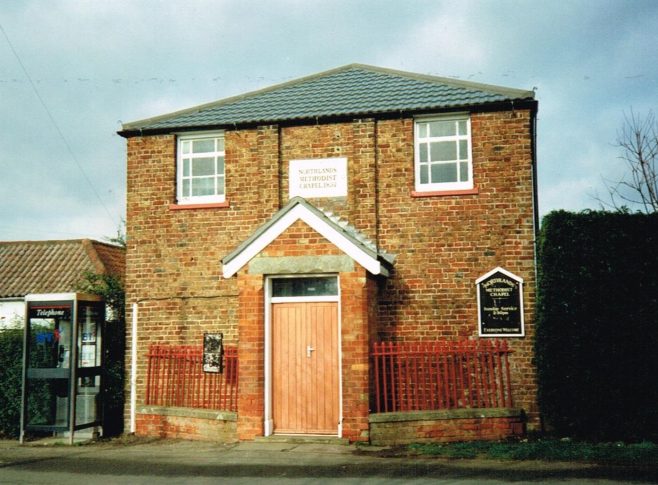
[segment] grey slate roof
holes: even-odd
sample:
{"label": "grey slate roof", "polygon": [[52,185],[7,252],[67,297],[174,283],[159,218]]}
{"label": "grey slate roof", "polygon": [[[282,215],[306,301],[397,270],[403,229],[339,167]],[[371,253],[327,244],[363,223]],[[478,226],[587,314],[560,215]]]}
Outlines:
{"label": "grey slate roof", "polygon": [[80,240],[34,241],[20,241],[0,242],[0,298],[9,298],[22,297],[31,293],[67,293],[74,292],[85,271],[91,271],[97,274],[110,274],[123,279],[125,272],[125,249],[116,246],[88,239]]}
{"label": "grey slate roof", "polygon": [[222,263],[226,264],[235,258],[279,220],[296,206],[301,205],[308,209],[332,227],[338,232],[342,234],[356,246],[374,258],[379,260],[387,269],[392,269],[396,256],[378,248],[375,243],[370,240],[362,233],[357,229],[331,212],[326,211],[316,207],[301,197],[297,196],[289,200],[287,204],[278,211],[266,222],[258,228],[244,241],[222,259]]}
{"label": "grey slate roof", "polygon": [[482,105],[513,101],[526,101],[534,99],[534,92],[399,71],[358,64],[345,66],[263,89],[162,116],[124,124],[120,134],[124,136],[137,135],[141,133],[234,126],[246,124],[277,122],[375,114],[424,111]]}

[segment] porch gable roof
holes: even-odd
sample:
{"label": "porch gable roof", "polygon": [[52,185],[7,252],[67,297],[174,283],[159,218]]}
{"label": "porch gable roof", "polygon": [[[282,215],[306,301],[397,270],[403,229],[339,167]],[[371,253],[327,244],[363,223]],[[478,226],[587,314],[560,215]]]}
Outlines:
{"label": "porch gable roof", "polygon": [[330,213],[325,212],[317,208],[301,197],[294,197],[268,221],[262,225],[248,238],[222,259],[224,278],[229,278],[236,274],[239,270],[293,224],[298,220],[302,220],[372,274],[388,276],[394,261],[394,256],[380,250],[359,231]]}

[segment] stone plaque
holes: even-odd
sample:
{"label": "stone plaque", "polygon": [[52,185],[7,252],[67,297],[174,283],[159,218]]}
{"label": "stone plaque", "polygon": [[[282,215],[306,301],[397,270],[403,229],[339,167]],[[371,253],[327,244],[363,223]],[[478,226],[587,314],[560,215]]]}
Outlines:
{"label": "stone plaque", "polygon": [[289,198],[300,196],[306,198],[335,197],[343,197],[347,195],[347,158],[329,158],[325,159],[291,160],[289,167]]}
{"label": "stone plaque", "polygon": [[479,333],[480,337],[524,337],[523,298],[523,279],[499,267],[480,277],[476,282],[478,306]]}

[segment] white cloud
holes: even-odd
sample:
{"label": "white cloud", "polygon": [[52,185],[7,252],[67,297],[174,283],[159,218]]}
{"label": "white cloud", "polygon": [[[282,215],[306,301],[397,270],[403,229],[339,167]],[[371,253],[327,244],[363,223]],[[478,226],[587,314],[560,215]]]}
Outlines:
{"label": "white cloud", "polygon": [[406,66],[427,73],[445,76],[450,76],[485,68],[487,64],[486,49],[461,9],[446,8],[421,17],[417,25],[410,29],[405,37],[387,53],[386,57],[391,64]]}
{"label": "white cloud", "polygon": [[[561,207],[576,210],[597,205],[587,193],[602,192],[602,177],[613,178],[620,171],[613,143],[625,109],[658,110],[658,64],[656,60],[658,5],[652,1],[635,1],[630,9],[627,3],[610,0],[598,2],[595,9],[589,1],[558,2],[393,0],[275,0],[269,1],[161,0],[52,0],[0,1],[0,21],[74,154],[73,160],[21,70],[4,38],[0,35],[0,163],[4,180],[0,186],[0,239],[19,238],[30,228],[114,234],[117,222],[105,212],[94,191],[112,214],[125,211],[125,142],[115,134],[120,124],[197,105],[348,63],[356,62],[527,89],[539,86],[539,179],[541,212]],[[89,186],[76,163],[83,167],[94,188]]]}
{"label": "white cloud", "polygon": [[[585,208],[599,208],[600,204],[596,201],[598,182],[595,176],[572,179],[561,180],[546,187],[539,193],[540,216],[542,217],[553,210],[560,209],[575,211],[579,211]],[[597,194],[602,197],[605,194],[599,193]]]}

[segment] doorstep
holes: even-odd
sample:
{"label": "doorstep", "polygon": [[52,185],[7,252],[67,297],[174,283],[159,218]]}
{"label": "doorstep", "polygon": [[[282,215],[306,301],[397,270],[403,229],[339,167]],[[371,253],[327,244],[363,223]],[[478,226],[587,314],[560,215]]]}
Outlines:
{"label": "doorstep", "polygon": [[348,446],[350,441],[346,438],[342,438],[335,436],[311,435],[271,435],[266,437],[263,436],[254,438],[254,442],[261,443],[299,444],[311,444],[334,445],[339,445]]}

